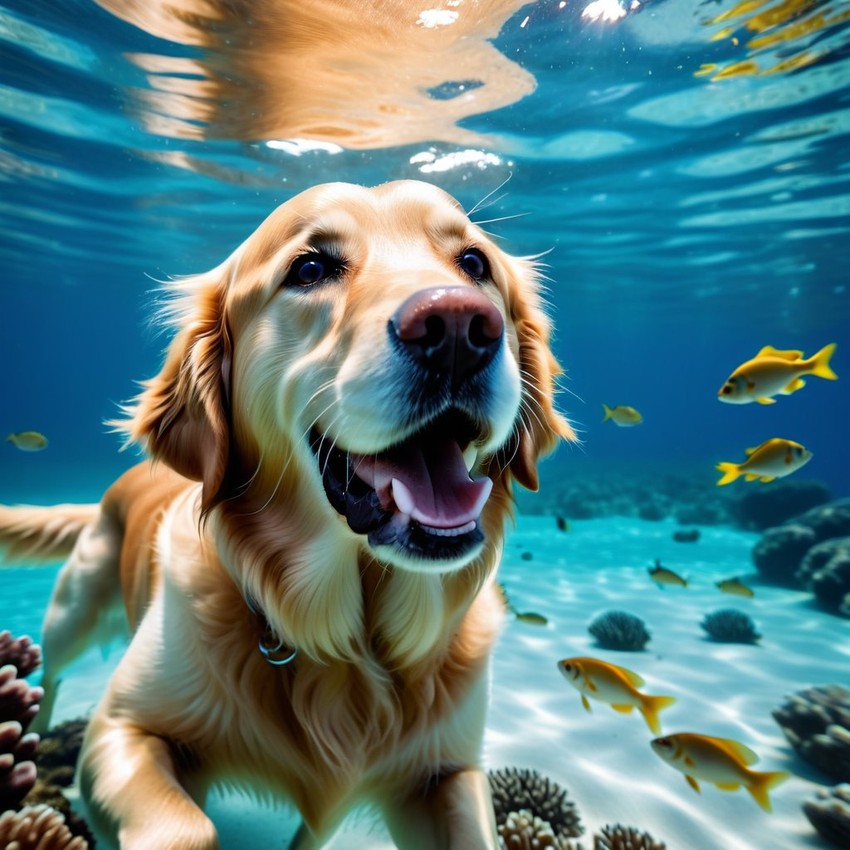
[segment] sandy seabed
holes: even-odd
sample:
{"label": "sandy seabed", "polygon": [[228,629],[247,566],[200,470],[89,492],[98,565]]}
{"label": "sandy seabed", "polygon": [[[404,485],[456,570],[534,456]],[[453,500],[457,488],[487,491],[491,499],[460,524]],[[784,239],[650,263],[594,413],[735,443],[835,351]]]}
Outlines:
{"label": "sandy seabed", "polygon": [[[825,846],[802,813],[801,806],[821,784],[834,784],[796,756],[770,714],[789,693],[818,684],[847,683],[850,666],[850,623],[816,609],[809,594],[760,584],[754,573],[750,553],[757,536],[724,527],[702,528],[698,543],[673,542],[674,521],[651,522],[617,517],[573,522],[568,533],[558,531],[553,518],[522,516],[510,533],[499,577],[516,609],[545,615],[548,626],[509,620],[494,656],[492,698],[484,756],[487,768],[514,766],[537,770],[567,789],[586,830],[582,843],[591,848],[590,833],[614,822],[646,830],[672,850],[799,850]],[[660,714],[664,733],[688,731],[737,739],[762,757],[755,769],[790,771],[793,777],[771,792],[773,813],[763,812],[746,791],[724,792],[702,782],[702,794],[692,791],[681,774],[661,761],[648,745],[653,735],[637,711],[625,716],[596,701],[586,713],[577,692],[563,679],[555,664],[561,657],[591,655],[632,669],[645,679],[644,693],[676,695],[677,703]],[[223,850],[283,846],[298,824],[294,812],[266,807],[229,790],[213,794],[206,808],[219,827]],[[0,570],[0,627],[36,636],[55,570]],[[67,672],[57,708],[56,722],[90,713],[120,652],[118,646],[105,658],[90,652]],[[618,652],[598,649],[586,626],[598,613],[613,609],[626,610],[644,619],[652,637],[644,652]],[[707,613],[731,606],[752,616],[763,638],[755,645],[710,642],[699,623]],[[393,847],[380,823],[366,810],[353,812],[328,846],[334,850],[389,850]],[[656,559],[687,578],[689,587],[656,587],[646,572]],[[756,592],[752,599],[722,594],[713,583],[734,576],[745,578]]]}

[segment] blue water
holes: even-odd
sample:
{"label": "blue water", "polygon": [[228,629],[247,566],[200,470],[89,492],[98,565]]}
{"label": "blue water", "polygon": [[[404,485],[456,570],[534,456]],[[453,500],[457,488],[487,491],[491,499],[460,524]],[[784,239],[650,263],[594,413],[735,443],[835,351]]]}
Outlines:
{"label": "blue water", "polygon": [[[591,20],[585,2],[331,3],[325,10],[353,10],[336,42],[314,3],[274,0],[253,3],[187,0],[66,0],[62,3],[0,0],[0,434],[36,429],[50,438],[47,451],[25,454],[0,441],[0,502],[90,501],[136,458],[104,424],[158,366],[167,339],[155,326],[158,281],[211,268],[224,259],[276,205],[312,184],[341,179],[371,185],[398,178],[426,179],[450,191],[514,254],[544,255],[557,355],[565,370],[559,405],[580,432],[581,444],[561,448],[544,470],[544,482],[589,481],[630,474],[644,481],[674,473],[715,494],[717,461],[742,461],[744,449],[776,435],[802,442],[815,456],[794,478],[825,482],[836,496],[850,495],[850,158],[850,8],[845,0],[766,0],[737,5],[731,0],[647,0],[615,21]],[[716,392],[733,369],[767,344],[812,352],[831,342],[839,343],[832,363],[840,381],[809,380],[805,388],[771,406],[718,404]],[[602,404],[631,404],[643,414],[644,424],[624,430],[602,421]],[[22,574],[21,595],[42,599],[47,574]],[[302,27],[328,39],[311,53],[292,35]],[[13,617],[15,601],[6,596],[0,607]],[[739,481],[727,490],[764,486]]]}

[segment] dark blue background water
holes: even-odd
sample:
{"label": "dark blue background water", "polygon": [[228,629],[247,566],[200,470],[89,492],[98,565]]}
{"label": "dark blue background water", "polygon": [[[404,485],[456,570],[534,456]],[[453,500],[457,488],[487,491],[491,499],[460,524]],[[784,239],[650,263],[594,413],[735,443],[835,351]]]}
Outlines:
{"label": "dark blue background water", "polygon": [[[850,64],[842,3],[764,4],[760,10],[785,9],[770,27],[739,11],[728,34],[715,18],[734,4],[658,0],[609,25],[580,18],[581,4],[511,3],[492,44],[520,70],[536,78],[536,89],[520,100],[459,121],[481,144],[446,138],[439,110],[450,107],[460,87],[455,78],[427,90],[435,134],[396,145],[393,131],[378,145],[294,153],[230,126],[226,104],[214,132],[193,118],[197,139],[172,130],[171,102],[154,99],[163,82],[186,80],[185,73],[149,75],[133,56],[193,58],[225,75],[232,58],[220,43],[208,49],[157,37],[84,0],[54,5],[13,1],[0,5],[0,293],[0,432],[37,429],[51,438],[47,451],[28,455],[0,442],[0,496],[5,500],[93,499],[134,458],[103,425],[136,390],[134,382],[155,373],[166,340],[154,327],[157,280],[207,269],[219,263],[278,203],[313,183],[339,179],[372,184],[407,176],[436,182],[471,207],[494,192],[476,220],[503,219],[486,225],[516,254],[545,254],[558,356],[566,370],[560,405],[581,432],[583,445],[558,452],[557,476],[609,475],[613,470],[685,471],[714,488],[718,460],[742,461],[744,449],[776,435],[800,441],[815,455],[798,477],[825,480],[839,496],[850,491],[848,432],[850,365],[850,205],[848,151]],[[839,343],[833,363],[839,382],[811,379],[803,390],[770,406],[733,407],[717,403],[716,391],[732,369],[767,344],[813,352],[830,341]],[[602,403],[633,405],[644,414],[644,425],[626,430],[602,422]],[[423,28],[398,31],[398,56],[411,51],[404,40]],[[342,95],[329,114],[359,109]],[[763,73],[733,73],[741,62],[754,62]],[[239,77],[235,83],[250,101],[253,80]],[[399,73],[401,81],[421,97],[423,86]],[[752,42],[765,34],[778,38],[768,49]],[[475,80],[466,80],[462,91],[475,95]],[[798,71],[777,65],[799,59]]]}

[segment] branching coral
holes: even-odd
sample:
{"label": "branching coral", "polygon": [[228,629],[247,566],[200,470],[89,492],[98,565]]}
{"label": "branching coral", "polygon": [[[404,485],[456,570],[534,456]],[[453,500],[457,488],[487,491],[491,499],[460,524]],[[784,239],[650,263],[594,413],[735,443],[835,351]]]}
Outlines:
{"label": "branching coral", "polygon": [[529,812],[532,818],[536,817],[548,824],[556,838],[563,839],[582,835],[583,829],[575,805],[568,799],[567,792],[556,783],[533,770],[514,768],[490,771],[489,778],[497,824],[504,824],[511,813]]}
{"label": "branching coral", "polygon": [[628,612],[619,610],[613,610],[604,613],[595,618],[589,625],[588,630],[600,646],[607,649],[635,651],[641,650],[650,639],[651,635],[642,619]]}
{"label": "branching coral", "polygon": [[0,811],[17,805],[34,785],[36,778],[34,759],[39,740],[37,735],[25,734],[28,726],[38,711],[38,704],[44,694],[41,688],[31,686],[23,677],[21,671],[32,672],[40,663],[40,649],[27,637],[14,640],[8,631],[0,632]]}
{"label": "branching coral", "polygon": [[2,630],[0,634],[0,667],[7,665],[14,665],[19,677],[24,678],[37,669],[41,663],[41,647],[34,643],[30,637],[25,635],[20,638],[13,638],[9,630]]}
{"label": "branching coral", "polygon": [[564,837],[559,837],[555,835],[549,823],[534,815],[529,810],[522,810],[509,813],[504,822],[498,825],[498,830],[502,847],[506,850],[543,850],[543,848],[554,848],[554,850],[574,850],[574,846]]}
{"label": "branching coral", "polygon": [[18,850],[86,850],[89,846],[85,839],[79,836],[73,836],[65,824],[65,819],[62,814],[49,806],[39,805],[25,807],[19,811],[8,811],[0,816],[0,847]]}
{"label": "branching coral", "polygon": [[806,801],[803,805],[803,810],[809,820],[818,832],[826,839],[840,848],[850,848],[850,784],[842,784],[830,789],[821,789],[813,800]]}
{"label": "branching coral", "polygon": [[760,639],[761,635],[757,631],[753,620],[744,612],[729,608],[730,609],[720,609],[705,616],[700,626],[705,630],[712,639],[723,642],[753,643]]}
{"label": "branching coral", "polygon": [[850,782],[850,689],[834,684],[810,688],[791,695],[782,706],[772,712],[774,718],[793,747],[800,755],[832,777],[842,782]]}
{"label": "branching coral", "polygon": [[649,834],[630,827],[625,827],[618,824],[605,826],[599,835],[594,835],[594,850],[665,850],[666,845],[656,840]]}

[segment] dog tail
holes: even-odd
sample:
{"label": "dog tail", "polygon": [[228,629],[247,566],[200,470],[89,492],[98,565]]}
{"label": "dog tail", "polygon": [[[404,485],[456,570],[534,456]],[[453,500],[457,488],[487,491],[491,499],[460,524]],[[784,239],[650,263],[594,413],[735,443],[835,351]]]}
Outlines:
{"label": "dog tail", "polygon": [[0,566],[20,562],[32,564],[46,564],[64,560],[71,552],[84,527],[96,519],[100,509],[99,504],[62,504],[54,506],[0,506],[0,550],[3,556]]}

